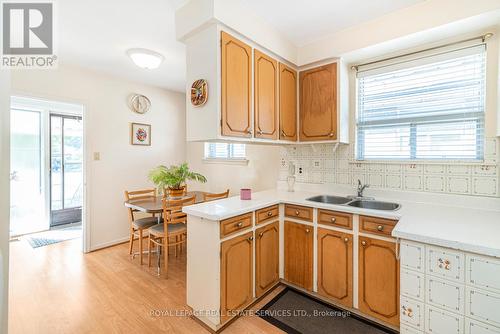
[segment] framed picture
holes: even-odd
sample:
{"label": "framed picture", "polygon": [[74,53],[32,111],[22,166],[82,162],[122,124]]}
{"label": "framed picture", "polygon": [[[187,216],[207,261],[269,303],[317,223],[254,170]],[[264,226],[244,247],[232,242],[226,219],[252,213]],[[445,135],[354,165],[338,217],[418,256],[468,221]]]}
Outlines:
{"label": "framed picture", "polygon": [[133,145],[137,145],[150,146],[151,144],[151,125],[145,124],[135,123],[131,123],[131,144]]}

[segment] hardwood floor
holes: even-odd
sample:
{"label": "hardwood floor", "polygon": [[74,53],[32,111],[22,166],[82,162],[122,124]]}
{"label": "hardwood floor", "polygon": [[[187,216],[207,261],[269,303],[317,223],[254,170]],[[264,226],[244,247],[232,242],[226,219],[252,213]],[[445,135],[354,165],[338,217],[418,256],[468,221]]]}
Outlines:
{"label": "hardwood floor", "polygon": [[[32,249],[26,241],[11,242],[10,257],[9,334],[76,333],[209,333],[206,329],[189,317],[178,316],[152,315],[155,310],[168,311],[187,310],[185,295],[185,254],[175,258],[171,253],[169,264],[169,278],[157,278],[154,268],[148,269],[147,265],[140,266],[138,256],[133,261],[128,257],[127,243],[86,254],[81,253],[80,246],[81,240],[77,239],[48,246]],[[258,317],[245,316],[238,319],[222,332],[224,333],[283,333]],[[264,305],[277,291],[269,295],[260,304]]]}

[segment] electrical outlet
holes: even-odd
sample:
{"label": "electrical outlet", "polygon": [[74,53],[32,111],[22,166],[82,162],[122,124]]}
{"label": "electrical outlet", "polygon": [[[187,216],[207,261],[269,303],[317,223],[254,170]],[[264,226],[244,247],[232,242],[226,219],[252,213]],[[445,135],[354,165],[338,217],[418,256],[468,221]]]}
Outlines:
{"label": "electrical outlet", "polygon": [[94,152],[93,155],[93,160],[96,161],[100,161],[100,152]]}

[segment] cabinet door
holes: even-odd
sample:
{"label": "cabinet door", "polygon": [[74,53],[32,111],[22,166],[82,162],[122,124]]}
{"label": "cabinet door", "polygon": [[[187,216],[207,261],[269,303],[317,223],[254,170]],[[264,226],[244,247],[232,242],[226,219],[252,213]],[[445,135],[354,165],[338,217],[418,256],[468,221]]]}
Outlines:
{"label": "cabinet door", "polygon": [[226,241],[221,244],[221,321],[224,322],[231,318],[237,311],[245,308],[253,299],[253,231]]}
{"label": "cabinet door", "polygon": [[222,135],[228,136],[251,137],[251,86],[252,54],[251,47],[222,31],[221,36],[221,56],[222,60],[221,65],[221,117]]}
{"label": "cabinet door", "polygon": [[256,230],[256,296],[259,297],[265,292],[279,281],[279,222],[270,224]]}
{"label": "cabinet door", "polygon": [[284,241],[285,273],[285,280],[291,283],[304,288],[308,290],[312,290],[313,270],[313,226],[285,221]]}
{"label": "cabinet door", "polygon": [[399,324],[399,262],[396,257],[395,243],[364,237],[359,237],[359,309],[367,314],[386,322],[398,326]]}
{"label": "cabinet door", "polygon": [[337,140],[337,64],[333,63],[301,72],[299,76],[300,84],[300,141],[326,140]]}
{"label": "cabinet door", "polygon": [[277,103],[278,95],[277,78],[278,72],[277,65],[277,61],[255,49],[254,58],[254,84],[255,134],[255,138],[278,139],[278,126]]}
{"label": "cabinet door", "polygon": [[297,141],[297,72],[284,64],[280,63],[279,65],[280,95],[279,103],[280,125],[280,139],[283,140]]}
{"label": "cabinet door", "polygon": [[318,293],[328,298],[331,298],[348,307],[352,307],[352,235],[326,229],[319,228],[317,237],[318,243]]}

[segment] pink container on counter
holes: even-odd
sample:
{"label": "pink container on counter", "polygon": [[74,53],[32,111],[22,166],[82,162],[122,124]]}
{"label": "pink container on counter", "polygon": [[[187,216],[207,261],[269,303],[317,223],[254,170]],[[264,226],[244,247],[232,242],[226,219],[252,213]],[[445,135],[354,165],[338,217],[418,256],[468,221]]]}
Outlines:
{"label": "pink container on counter", "polygon": [[240,190],[240,199],[243,200],[251,200],[251,189],[245,188],[241,189]]}

